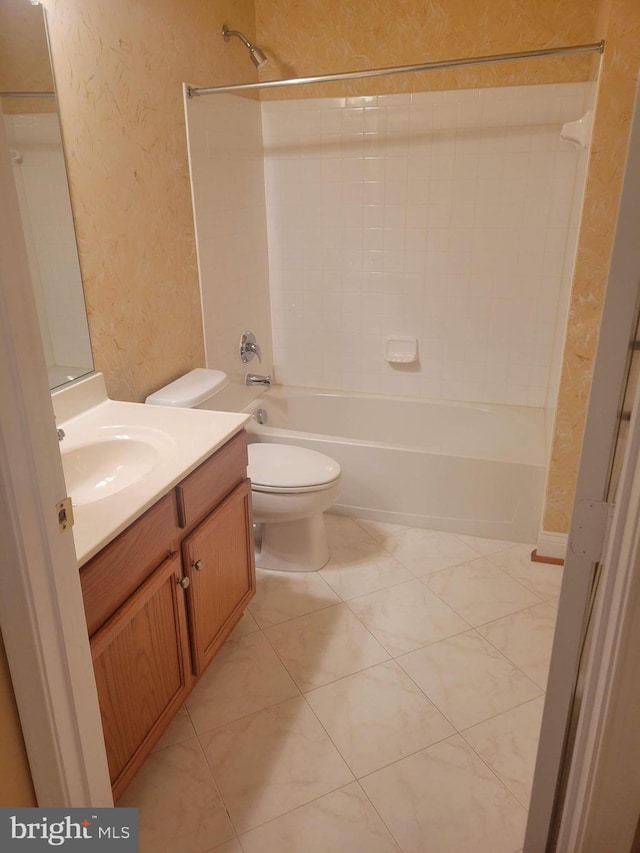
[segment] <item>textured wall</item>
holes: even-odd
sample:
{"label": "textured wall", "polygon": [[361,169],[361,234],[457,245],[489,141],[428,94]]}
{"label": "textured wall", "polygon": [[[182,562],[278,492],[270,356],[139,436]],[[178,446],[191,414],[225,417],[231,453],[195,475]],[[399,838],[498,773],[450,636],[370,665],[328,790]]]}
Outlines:
{"label": "textured wall", "polygon": [[[599,0],[486,0],[480,4],[465,0],[398,0],[392,4],[375,0],[256,0],[256,18],[259,43],[273,61],[261,73],[267,79],[329,73],[510,52],[592,42]],[[566,82],[587,79],[592,62],[586,57],[513,63],[430,73],[418,84],[414,76],[379,78],[372,87],[353,83],[309,88],[304,94],[300,87],[279,91],[274,97],[322,96],[405,91],[414,88],[446,89],[533,83]]]}
{"label": "textured wall", "polygon": [[240,43],[226,45],[219,34],[224,21],[254,37],[253,0],[46,0],[54,65],[95,364],[105,375],[110,396],[135,401],[187,370],[205,363],[183,105],[182,83],[248,82],[255,73]]}
{"label": "textured wall", "polygon": [[640,4],[635,0],[611,0],[607,29],[603,34],[606,40],[587,180],[583,216],[577,255],[559,396],[543,523],[544,530],[563,533],[568,530],[577,475],[587,405],[618,209],[621,184],[628,145],[629,129],[640,65]]}

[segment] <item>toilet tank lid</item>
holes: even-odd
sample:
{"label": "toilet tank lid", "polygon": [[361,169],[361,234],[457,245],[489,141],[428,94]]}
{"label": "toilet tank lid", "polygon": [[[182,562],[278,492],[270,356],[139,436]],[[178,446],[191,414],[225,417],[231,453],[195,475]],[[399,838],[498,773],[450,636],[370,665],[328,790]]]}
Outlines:
{"label": "toilet tank lid", "polygon": [[196,368],[148,396],[145,401],[147,404],[191,408],[195,407],[226,386],[229,380],[226,374],[222,371],[210,369]]}

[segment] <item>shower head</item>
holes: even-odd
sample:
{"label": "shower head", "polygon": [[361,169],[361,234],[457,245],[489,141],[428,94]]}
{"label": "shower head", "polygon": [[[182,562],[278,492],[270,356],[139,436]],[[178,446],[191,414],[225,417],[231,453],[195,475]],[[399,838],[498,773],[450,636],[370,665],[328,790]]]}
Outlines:
{"label": "shower head", "polygon": [[268,61],[266,56],[260,48],[251,44],[249,41],[241,32],[229,30],[228,26],[224,23],[222,30],[222,34],[225,42],[229,41],[232,35],[239,38],[247,48],[249,52],[251,60],[257,69],[261,67]]}

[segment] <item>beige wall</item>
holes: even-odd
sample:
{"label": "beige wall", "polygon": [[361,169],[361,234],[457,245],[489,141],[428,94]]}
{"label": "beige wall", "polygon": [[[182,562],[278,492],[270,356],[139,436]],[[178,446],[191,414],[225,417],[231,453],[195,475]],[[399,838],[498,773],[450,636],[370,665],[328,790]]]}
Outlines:
{"label": "beige wall", "polygon": [[586,411],[613,242],[635,93],[640,66],[640,4],[635,0],[607,0],[603,5],[600,34],[606,39],[585,195],[582,223],[578,247],[558,403],[543,523],[543,530],[562,533],[568,530],[575,490]]}
{"label": "beige wall", "polygon": [[[272,59],[261,74],[265,79],[328,73],[518,51],[592,42],[599,0],[486,0],[480,4],[461,0],[426,3],[422,0],[399,0],[393,3],[381,3],[377,0],[325,0],[321,2],[292,2],[288,0],[256,0],[256,18],[259,43]],[[521,62],[428,73],[429,89],[445,89],[535,83],[566,82],[588,79],[591,62],[586,57]],[[366,83],[366,92],[402,91],[416,85],[414,76],[379,78],[372,89],[371,80]],[[364,94],[365,86],[343,83],[338,90],[323,85],[321,95],[346,94]],[[299,86],[288,90],[279,90],[275,97],[319,96],[318,86],[303,93]]]}
{"label": "beige wall", "polygon": [[0,765],[2,769],[0,776],[0,807],[32,807],[37,805],[26,753],[4,646],[0,636]]}
{"label": "beige wall", "polygon": [[103,370],[110,395],[118,399],[140,401],[153,390],[192,368],[205,364],[182,93],[182,81],[203,85],[251,80],[254,70],[241,43],[225,45],[220,33],[224,21],[254,37],[253,0],[135,0],[46,0],[54,65],[92,343],[96,369]]}

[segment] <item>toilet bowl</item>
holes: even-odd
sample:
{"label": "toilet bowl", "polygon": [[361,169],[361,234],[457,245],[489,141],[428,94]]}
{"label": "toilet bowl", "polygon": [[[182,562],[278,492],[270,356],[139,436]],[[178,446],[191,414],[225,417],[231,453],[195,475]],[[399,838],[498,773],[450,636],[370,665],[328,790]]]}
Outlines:
{"label": "toilet bowl", "polygon": [[[256,443],[249,445],[248,475],[252,484],[252,499],[256,549],[256,566],[283,571],[314,571],[323,567],[330,559],[323,514],[333,503],[340,493],[341,471],[339,463],[324,454],[292,445]],[[202,407],[211,408],[211,398],[228,384],[227,376],[220,371],[197,368],[148,396],[145,402],[149,404],[195,408]]]}
{"label": "toilet bowl", "polygon": [[328,563],[329,553],[323,514],[339,496],[341,481],[341,469],[337,462],[324,454],[298,446],[267,443],[249,444],[249,459],[248,474],[252,483],[253,516],[256,527],[256,565],[265,568],[288,571],[316,571]]}

